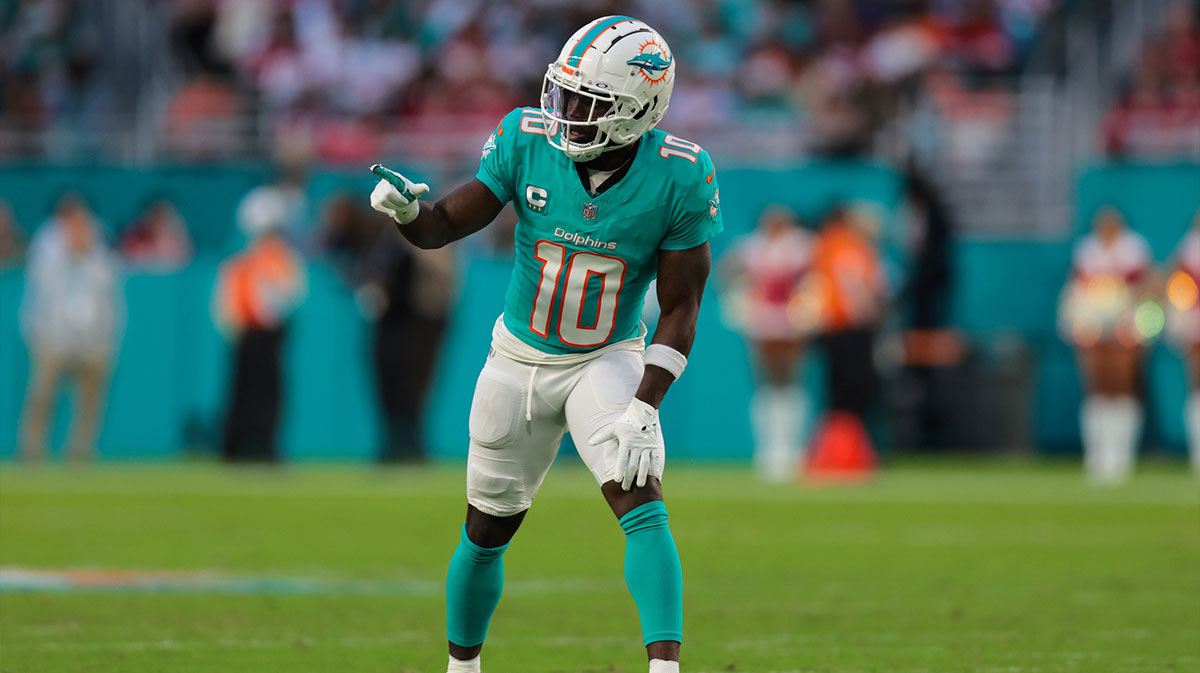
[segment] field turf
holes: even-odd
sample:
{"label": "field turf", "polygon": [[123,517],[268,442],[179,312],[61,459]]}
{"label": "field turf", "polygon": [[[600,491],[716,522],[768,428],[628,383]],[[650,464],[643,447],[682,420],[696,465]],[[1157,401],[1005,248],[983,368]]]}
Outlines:
{"label": "field turf", "polygon": [[[1179,465],[1148,465],[1129,485],[1116,489],[1090,488],[1073,465],[958,463],[896,466],[865,486],[830,488],[760,485],[745,468],[669,465],[665,484],[673,531],[685,566],[684,672],[945,673],[1194,673],[1200,670],[1200,483]],[[0,673],[244,673],[440,673],[445,670],[442,581],[465,509],[462,466],[380,471],[347,467],[306,466],[276,470],[230,470],[202,463],[167,466],[0,467]],[[634,672],[646,670],[636,614],[622,582],[623,534],[581,466],[557,465],[506,557],[507,585],[483,655],[487,673]],[[37,586],[30,571],[70,570],[76,586]]]}

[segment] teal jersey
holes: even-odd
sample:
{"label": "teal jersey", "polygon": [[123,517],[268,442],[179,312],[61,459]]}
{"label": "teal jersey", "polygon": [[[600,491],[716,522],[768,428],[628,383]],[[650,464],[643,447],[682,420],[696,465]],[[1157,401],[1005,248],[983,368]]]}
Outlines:
{"label": "teal jersey", "polygon": [[514,269],[506,294],[503,322],[510,332],[529,345],[548,354],[578,353],[637,336],[646,291],[657,272],[659,250],[684,250],[704,244],[723,229],[718,186],[710,156],[696,144],[654,129],[642,137],[627,173],[603,193],[593,196],[584,188],[573,161],[545,140],[546,121],[538,108],[519,108],[506,115],[484,147],[477,177],[502,203],[511,201],[517,214]]}

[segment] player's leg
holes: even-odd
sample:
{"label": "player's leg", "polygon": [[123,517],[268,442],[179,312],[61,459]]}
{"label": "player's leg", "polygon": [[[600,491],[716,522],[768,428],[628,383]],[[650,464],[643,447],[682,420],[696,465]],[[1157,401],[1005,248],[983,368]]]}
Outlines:
{"label": "player's leg", "polygon": [[554,398],[560,376],[553,368],[535,368],[492,354],[481,373],[475,389],[469,423],[470,444],[467,469],[468,512],[462,533],[447,573],[447,637],[450,655],[449,672],[478,672],[480,652],[492,617],[502,592],[504,578],[503,555],[525,515],[557,452],[564,430],[561,401]]}
{"label": "player's leg", "polygon": [[447,639],[450,658],[449,673],[478,671],[479,657],[492,615],[499,602],[504,582],[503,554],[524,518],[526,510],[509,516],[488,515],[469,504],[459,543],[452,556],[447,574],[446,592],[447,598]]}
{"label": "player's leg", "polygon": [[627,586],[637,605],[651,673],[677,673],[682,637],[682,573],[680,559],[670,528],[660,481],[650,476],[645,486],[624,491],[618,481],[609,479],[600,488],[626,535],[626,548],[624,568]]}
{"label": "player's leg", "polygon": [[608,428],[626,409],[642,377],[643,365],[640,353],[619,351],[597,358],[585,366],[566,403],[567,422],[583,460],[595,477],[626,535],[625,574],[627,586],[636,603],[643,631],[643,638],[653,673],[678,671],[679,650],[682,639],[682,575],[679,557],[670,530],[660,482],[657,478],[650,477],[645,486],[623,491],[612,469],[610,457],[589,442],[596,434]]}

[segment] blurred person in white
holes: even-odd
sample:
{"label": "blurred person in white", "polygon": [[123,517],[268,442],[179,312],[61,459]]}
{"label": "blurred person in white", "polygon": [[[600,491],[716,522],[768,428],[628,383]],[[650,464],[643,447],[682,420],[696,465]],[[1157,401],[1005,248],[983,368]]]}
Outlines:
{"label": "blurred person in white", "polygon": [[1166,284],[1167,333],[1173,344],[1180,352],[1188,372],[1189,391],[1184,408],[1184,417],[1191,463],[1194,469],[1200,474],[1200,209],[1197,209],[1190,228],[1176,247],[1171,272]]}
{"label": "blurred person in white", "polygon": [[175,270],[187,263],[192,255],[192,244],[185,225],[177,210],[166,198],[160,198],[152,201],[121,233],[118,249],[126,264],[163,271]]}
{"label": "blurred person in white", "polygon": [[808,415],[809,400],[800,383],[800,365],[810,336],[816,327],[819,309],[815,306],[811,275],[813,236],[799,226],[792,211],[784,206],[773,206],[763,211],[756,230],[739,241],[722,261],[722,275],[726,289],[722,306],[728,322],[751,343],[755,358],[756,389],[751,405],[751,418],[755,444],[754,463],[760,478],[769,481],[784,481],[793,477],[800,458],[805,421]]}
{"label": "blurred person in white", "polygon": [[305,290],[304,269],[298,257],[283,235],[283,229],[288,222],[289,200],[284,190],[272,185],[264,185],[253,190],[243,198],[237,213],[239,227],[249,240],[244,249],[223,263],[219,270],[214,302],[214,319],[219,329],[235,343],[223,445],[223,459],[233,462],[273,462],[278,459],[276,437],[283,392],[283,372],[282,353],[288,318],[301,301]]}
{"label": "blurred person in white", "polygon": [[1129,229],[1121,213],[1115,207],[1107,206],[1096,211],[1091,232],[1077,242],[1074,249],[1071,274],[1060,301],[1060,329],[1065,339],[1076,346],[1086,394],[1080,413],[1085,472],[1095,483],[1116,484],[1127,480],[1133,466],[1145,416],[1139,396],[1145,347],[1150,336],[1140,330],[1134,316],[1141,297],[1148,290],[1153,262],[1149,246],[1143,237]]}
{"label": "blurred person in white", "polygon": [[87,460],[93,453],[111,361],[123,320],[123,307],[117,265],[102,240],[97,222],[83,200],[72,193],[59,200],[53,216],[41,227],[31,243],[21,315],[22,329],[31,354],[32,368],[22,421],[21,456],[27,460],[41,460],[45,454],[46,435],[60,383],[70,379],[77,388],[72,428],[66,453],[71,460]]}

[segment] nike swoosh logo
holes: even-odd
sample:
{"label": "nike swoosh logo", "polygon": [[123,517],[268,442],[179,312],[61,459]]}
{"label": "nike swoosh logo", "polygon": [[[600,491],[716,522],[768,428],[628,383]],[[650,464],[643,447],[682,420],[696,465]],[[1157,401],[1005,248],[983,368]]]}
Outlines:
{"label": "nike swoosh logo", "polygon": [[711,184],[715,175],[715,167],[713,171],[707,178],[707,184]]}

